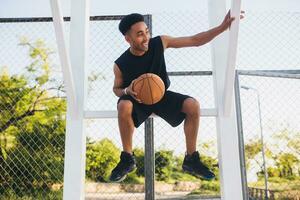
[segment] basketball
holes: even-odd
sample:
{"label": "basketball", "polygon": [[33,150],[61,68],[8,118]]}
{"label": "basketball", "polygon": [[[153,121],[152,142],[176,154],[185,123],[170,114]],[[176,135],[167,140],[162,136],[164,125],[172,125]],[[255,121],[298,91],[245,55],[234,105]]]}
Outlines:
{"label": "basketball", "polygon": [[157,75],[152,73],[145,73],[138,77],[133,84],[132,89],[133,91],[137,93],[137,98],[141,100],[143,104],[150,105],[154,104],[160,101],[164,95],[165,91],[165,87],[164,83],[161,78]]}

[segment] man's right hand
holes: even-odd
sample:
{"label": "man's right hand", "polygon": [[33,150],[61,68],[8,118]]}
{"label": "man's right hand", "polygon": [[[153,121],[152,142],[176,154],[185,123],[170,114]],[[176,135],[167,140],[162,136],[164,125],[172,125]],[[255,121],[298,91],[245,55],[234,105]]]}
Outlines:
{"label": "man's right hand", "polygon": [[133,80],[129,86],[127,88],[127,94],[133,97],[138,103],[142,103],[142,102],[139,98],[138,100],[137,94],[134,90],[133,92],[133,85],[136,79],[134,80]]}

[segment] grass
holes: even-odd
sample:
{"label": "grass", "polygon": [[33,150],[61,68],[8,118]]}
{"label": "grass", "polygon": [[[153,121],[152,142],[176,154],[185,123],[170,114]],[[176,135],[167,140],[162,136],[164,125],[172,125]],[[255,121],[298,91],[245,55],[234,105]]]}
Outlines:
{"label": "grass", "polygon": [[218,181],[212,180],[214,181],[201,181],[201,185],[199,189],[194,190],[188,195],[206,195],[219,196],[220,194],[220,185],[219,181]]}
{"label": "grass", "polygon": [[[268,188],[271,190],[279,191],[294,190],[298,190],[300,193],[300,177],[294,178],[284,178],[272,177],[268,179]],[[257,182],[247,184],[250,187],[260,188],[264,189],[264,180],[262,179]]]}

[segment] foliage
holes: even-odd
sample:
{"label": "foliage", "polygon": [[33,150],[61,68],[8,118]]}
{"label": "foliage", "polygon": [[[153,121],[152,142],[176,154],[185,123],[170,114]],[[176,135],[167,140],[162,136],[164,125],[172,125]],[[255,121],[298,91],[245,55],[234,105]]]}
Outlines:
{"label": "foliage", "polygon": [[201,184],[200,189],[213,191],[220,192],[220,185],[219,181],[201,181]]}
{"label": "foliage", "polygon": [[104,139],[98,142],[93,142],[89,141],[87,142],[86,159],[86,176],[92,180],[101,182],[105,182],[108,180],[111,170],[115,167],[119,160],[120,151],[113,143],[113,142],[108,139]]}
{"label": "foliage", "polygon": [[290,130],[287,128],[284,129],[275,134],[274,138],[279,140],[287,146],[291,151],[292,152],[299,158],[300,158],[300,132],[298,131],[294,131]]}
{"label": "foliage", "polygon": [[220,185],[219,181],[201,181],[201,185],[199,189],[194,190],[188,195],[210,195],[219,196],[220,194]]}
{"label": "foliage", "polygon": [[279,171],[279,176],[282,177],[290,177],[295,175],[294,173],[293,166],[295,166],[295,164],[299,163],[299,159],[298,161],[297,157],[290,153],[280,153],[280,154],[276,156],[276,165]]}
{"label": "foliage", "polygon": [[[0,177],[0,193],[4,192],[5,188],[10,188],[19,195],[23,195],[39,189],[44,191],[49,190],[52,184],[62,182],[63,174],[63,167],[65,124],[65,119],[66,103],[64,97],[60,96],[61,86],[57,86],[50,79],[50,73],[48,57],[51,52],[42,41],[31,43],[23,41],[22,45],[29,47],[29,54],[32,60],[32,64],[28,67],[25,73],[17,75],[10,75],[5,68],[0,74],[0,138],[0,169],[5,172]],[[56,93],[51,92],[56,91]]]}
{"label": "foliage", "polygon": [[171,172],[174,162],[173,153],[172,151],[162,150],[155,153],[155,168],[156,180],[161,181],[166,181],[170,178]]}
{"label": "foliage", "polygon": [[[286,128],[272,135],[272,137],[274,144],[268,148],[265,145],[265,153],[268,163],[270,163],[267,169],[268,177],[279,177],[283,178],[294,179],[298,176],[299,178],[300,172],[300,156],[299,152],[300,132],[290,130]],[[250,161],[253,160],[260,166],[260,171],[256,174],[258,174],[259,178],[262,178],[264,173],[261,157],[258,157],[262,150],[260,140],[252,140],[245,145],[246,164],[248,171],[250,167]]]}
{"label": "foliage", "polygon": [[279,177],[280,173],[281,172],[277,169],[279,168],[273,167],[269,167],[267,168],[268,176],[269,177]]}
{"label": "foliage", "polygon": [[56,191],[50,191],[46,192],[41,190],[36,190],[27,195],[23,195],[22,197],[15,193],[15,191],[11,190],[6,190],[4,194],[0,196],[0,199],[7,200],[58,200],[63,199],[63,192],[62,190]]}
{"label": "foliage", "polygon": [[[9,146],[9,148],[5,148],[6,156],[2,156],[1,168],[3,168],[7,176],[5,177],[6,181],[3,183],[10,185],[10,188],[12,188],[20,193],[29,191],[33,188],[47,188],[53,184],[58,182],[62,182],[63,172],[63,160],[64,144],[65,122],[64,116],[65,106],[65,100],[53,99],[51,101],[47,101],[47,104],[39,104],[44,110],[40,109],[39,111],[13,122],[13,124],[3,132],[4,139],[10,137],[14,137],[13,145],[3,145],[2,149]],[[21,99],[18,103],[22,104]]]}
{"label": "foliage", "polygon": [[255,161],[260,167],[262,170],[262,167],[260,163],[256,158],[256,157],[262,150],[261,142],[258,140],[251,140],[246,144],[245,145],[245,149],[246,165],[247,169],[249,169],[251,160],[255,160]]}
{"label": "foliage", "polygon": [[218,168],[217,159],[215,158],[209,157],[211,156],[201,155],[201,161],[209,168],[215,173],[216,177],[215,179],[218,180],[219,178],[219,172]]}
{"label": "foliage", "polygon": [[[8,144],[6,140],[13,138],[19,130],[17,126],[23,121],[33,116],[40,112],[48,111],[43,115],[53,115],[53,112],[58,113],[64,111],[64,105],[61,100],[63,97],[51,94],[51,90],[57,91],[61,89],[61,82],[59,86],[55,86],[55,84],[48,84],[50,74],[48,56],[52,52],[47,48],[46,48],[44,43],[40,40],[32,44],[23,40],[22,45],[29,48],[29,54],[32,60],[32,64],[26,68],[28,70],[24,73],[19,75],[10,75],[6,69],[3,69],[0,75],[0,112],[1,116],[0,121],[0,133],[1,137],[0,144],[2,154],[1,155],[5,157],[4,152],[13,146]],[[59,102],[54,100],[56,99],[60,100]]]}
{"label": "foliage", "polygon": [[145,176],[144,172],[145,174],[144,167],[144,150],[140,148],[136,148],[132,151],[134,151],[134,154],[136,159],[136,163],[137,167],[136,174],[138,177],[143,177]]}

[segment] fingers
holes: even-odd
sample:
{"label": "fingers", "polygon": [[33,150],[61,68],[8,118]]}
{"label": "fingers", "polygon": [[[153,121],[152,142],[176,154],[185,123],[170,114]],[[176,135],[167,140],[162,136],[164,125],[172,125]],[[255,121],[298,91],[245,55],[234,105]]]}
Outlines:
{"label": "fingers", "polygon": [[140,99],[133,97],[138,103],[142,103],[142,101]]}
{"label": "fingers", "polygon": [[[243,10],[241,10],[241,14],[245,14],[245,11]],[[230,15],[230,9],[227,14],[228,15]]]}
{"label": "fingers", "polygon": [[139,103],[142,103],[142,101],[138,98],[138,94],[136,92],[132,91],[133,92],[129,94]]}
{"label": "fingers", "polygon": [[[243,10],[241,10],[240,15],[240,19],[243,19],[244,17],[245,11]],[[226,18],[232,18],[230,15],[230,9],[226,15]],[[233,21],[233,20],[232,19],[232,21]]]}
{"label": "fingers", "polygon": [[230,10],[229,10],[226,15],[228,17],[230,17]]}
{"label": "fingers", "polygon": [[230,28],[231,23],[235,20],[235,17],[230,17],[227,21],[227,22]]}
{"label": "fingers", "polygon": [[[222,23],[225,31],[228,27],[230,29],[232,23],[235,19],[236,18],[230,15],[230,10],[229,10],[226,15],[223,22]],[[242,15],[246,12],[242,10],[240,13],[241,13],[240,15],[240,19],[243,19],[244,17],[244,15]]]}
{"label": "fingers", "polygon": [[137,96],[137,93],[135,91],[134,92],[130,86],[128,89],[128,94],[130,94],[132,96]]}
{"label": "fingers", "polygon": [[132,90],[130,89],[128,89],[128,94],[134,98],[137,102],[142,103],[142,101],[138,98],[138,94]]}
{"label": "fingers", "polygon": [[[241,19],[245,18],[244,17],[244,15],[242,15],[246,12],[245,11],[241,11],[240,18]],[[228,19],[229,23],[230,23],[235,20],[235,17],[230,17],[229,21]]]}
{"label": "fingers", "polygon": [[226,15],[225,18],[226,21],[231,18],[230,14],[230,10],[229,10]]}
{"label": "fingers", "polygon": [[241,10],[240,19],[243,19],[244,17],[245,11]]}
{"label": "fingers", "polygon": [[129,86],[128,89],[128,94],[134,98],[138,103],[142,103],[142,102],[138,97],[138,96],[137,92],[133,91],[133,84],[135,80],[133,80]]}

